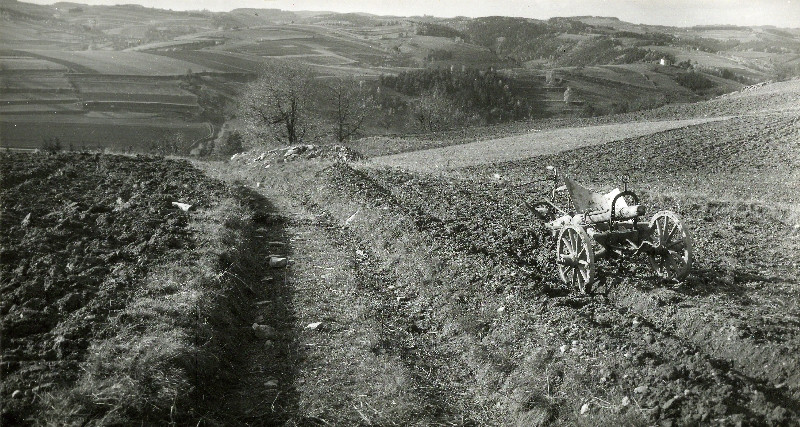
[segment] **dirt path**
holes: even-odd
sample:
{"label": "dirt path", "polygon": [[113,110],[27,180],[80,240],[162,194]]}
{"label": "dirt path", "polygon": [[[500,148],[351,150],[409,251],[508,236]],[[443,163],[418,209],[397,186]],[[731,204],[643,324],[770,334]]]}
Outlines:
{"label": "dirt path", "polygon": [[[453,390],[430,380],[431,370],[436,368],[425,361],[413,333],[408,332],[410,322],[403,298],[397,295],[391,275],[381,270],[370,250],[349,238],[347,230],[333,224],[320,206],[300,203],[266,186],[256,188],[249,186],[250,200],[258,213],[273,220],[255,237],[263,249],[258,255],[267,261],[270,255],[286,256],[291,260],[288,269],[264,269],[260,283],[253,283],[253,323],[270,327],[266,336],[254,333],[249,341],[241,343],[241,358],[231,370],[235,375],[230,389],[218,404],[221,417],[237,424],[334,425],[440,425],[463,424],[463,416],[447,402]],[[212,176],[220,176],[218,171],[207,169]]]}

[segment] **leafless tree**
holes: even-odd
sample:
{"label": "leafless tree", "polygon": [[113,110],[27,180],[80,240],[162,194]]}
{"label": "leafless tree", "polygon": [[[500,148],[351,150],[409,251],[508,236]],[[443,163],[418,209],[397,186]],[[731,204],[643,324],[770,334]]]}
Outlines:
{"label": "leafless tree", "polygon": [[478,124],[480,123],[480,119],[474,115],[470,115],[459,108],[440,91],[436,90],[431,93],[424,94],[416,101],[412,111],[413,117],[418,127],[422,130],[428,132],[446,131],[455,128]]}
{"label": "leafless tree", "polygon": [[312,95],[315,84],[312,70],[301,64],[275,61],[266,64],[259,78],[247,86],[240,100],[240,115],[247,124],[249,133],[259,139],[271,139],[282,144],[297,144],[309,136],[314,125],[313,110],[312,106],[313,100]]}
{"label": "leafless tree", "polygon": [[373,100],[363,81],[358,81],[351,77],[346,78],[336,78],[329,86],[330,99],[332,102],[334,110],[334,124],[333,131],[336,138],[340,143],[360,134],[363,129],[364,122],[370,112],[375,110]]}

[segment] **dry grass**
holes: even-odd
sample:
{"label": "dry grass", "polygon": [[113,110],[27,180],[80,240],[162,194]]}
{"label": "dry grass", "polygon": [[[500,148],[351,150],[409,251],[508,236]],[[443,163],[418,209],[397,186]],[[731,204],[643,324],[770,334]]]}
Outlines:
{"label": "dry grass", "polygon": [[179,260],[173,260],[154,270],[143,281],[143,286],[120,313],[110,321],[102,337],[93,342],[88,351],[89,355],[82,365],[83,374],[74,386],[54,392],[44,397],[44,406],[50,408],[42,418],[44,424],[67,424],[102,425],[141,422],[159,424],[174,423],[183,424],[213,419],[214,414],[208,414],[201,400],[208,400],[220,390],[214,382],[229,365],[231,342],[237,339],[244,304],[242,275],[246,275],[255,261],[249,257],[247,236],[252,233],[250,213],[234,199],[225,199],[212,209],[198,213],[190,225],[201,241],[196,250]]}

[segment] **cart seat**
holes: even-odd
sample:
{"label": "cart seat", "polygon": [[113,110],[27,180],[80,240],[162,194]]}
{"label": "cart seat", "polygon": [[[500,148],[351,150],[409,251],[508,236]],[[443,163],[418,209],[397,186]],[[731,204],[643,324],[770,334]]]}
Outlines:
{"label": "cart seat", "polygon": [[[591,212],[589,213],[606,212],[611,210],[611,204],[615,196],[621,192],[618,187],[606,194],[599,193],[587,188],[568,177],[563,177],[568,190],[576,212],[582,213]],[[617,212],[620,208],[628,206],[623,197],[617,199],[616,206]]]}

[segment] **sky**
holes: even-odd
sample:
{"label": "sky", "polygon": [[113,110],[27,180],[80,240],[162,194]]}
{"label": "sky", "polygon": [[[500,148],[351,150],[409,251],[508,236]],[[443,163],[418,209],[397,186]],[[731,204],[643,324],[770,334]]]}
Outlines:
{"label": "sky", "polygon": [[[286,10],[321,10],[339,12],[363,12],[381,15],[397,15],[401,16],[430,15],[441,17],[465,16],[472,17],[499,15],[545,19],[557,16],[572,16],[585,15],[617,17],[627,22],[676,26],[687,26],[713,24],[750,25],[774,25],[780,27],[800,28],[800,0],[393,0],[389,1],[371,0],[143,0],[74,0],[78,3],[93,4],[106,4],[135,3],[150,7],[179,10],[197,10],[228,11],[235,8],[276,8]],[[53,4],[53,0],[23,0],[40,4]]]}

